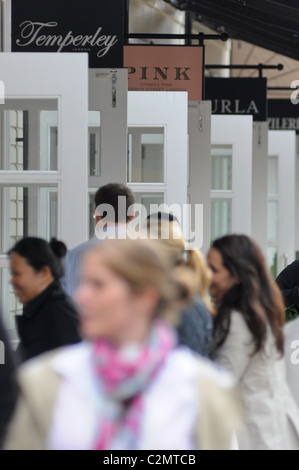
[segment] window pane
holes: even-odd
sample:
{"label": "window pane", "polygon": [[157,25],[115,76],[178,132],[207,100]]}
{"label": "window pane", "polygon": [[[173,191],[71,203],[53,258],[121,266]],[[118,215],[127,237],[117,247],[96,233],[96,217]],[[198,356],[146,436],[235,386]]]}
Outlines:
{"label": "window pane", "polygon": [[274,279],[276,279],[277,275],[278,275],[277,264],[277,255],[278,257],[277,247],[268,247],[267,250],[267,259],[268,267]]}
{"label": "window pane", "polygon": [[6,100],[6,105],[0,105],[0,170],[11,171],[57,171],[58,165],[58,103],[56,99],[50,100]]}
{"label": "window pane", "polygon": [[[50,110],[46,111],[40,111],[40,170],[45,171],[57,171],[58,167],[58,114],[57,110]],[[30,169],[34,170],[37,169],[33,167]]]}
{"label": "window pane", "polygon": [[212,190],[225,190],[227,191],[232,190],[232,147],[220,147],[216,146],[212,148]]}
{"label": "window pane", "polygon": [[160,205],[164,204],[164,193],[141,193],[135,192],[136,199],[136,203],[144,206],[148,216],[152,213],[157,212]]}
{"label": "window pane", "polygon": [[48,240],[53,236],[57,237],[57,187],[40,187],[36,185],[31,185],[26,187],[4,187],[0,188],[0,205],[3,209],[0,215],[0,229],[1,233],[0,252],[5,254],[16,242],[25,236],[38,236]]}
{"label": "window pane", "polygon": [[212,236],[212,240],[216,239],[227,234],[231,233],[232,221],[232,204],[231,200],[225,199],[213,199],[212,202],[212,228],[211,232]]}
{"label": "window pane", "polygon": [[268,162],[268,195],[271,196],[275,196],[279,194],[278,173],[278,157],[269,157]]}
{"label": "window pane", "polygon": [[128,138],[128,183],[164,183],[164,129],[147,129],[149,130],[135,128],[130,130]]}
{"label": "window pane", "polygon": [[270,201],[269,203],[268,201],[268,241],[277,241],[278,239],[278,202],[274,201]]}

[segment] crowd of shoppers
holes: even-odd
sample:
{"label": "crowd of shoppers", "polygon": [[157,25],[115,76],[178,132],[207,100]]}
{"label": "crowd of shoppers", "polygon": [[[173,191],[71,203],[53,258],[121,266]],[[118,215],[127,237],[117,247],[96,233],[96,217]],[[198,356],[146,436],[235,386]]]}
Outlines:
{"label": "crowd of shoppers", "polygon": [[[98,237],[66,253],[66,245],[54,239],[49,243],[44,240],[28,237],[21,240],[9,251],[12,285],[23,306],[23,315],[16,319],[20,341],[16,356],[22,363],[11,361],[7,364],[0,395],[0,429],[3,449],[46,450],[231,450],[299,450],[299,403],[296,388],[299,381],[296,366],[299,361],[299,342],[296,338],[296,329],[285,327],[285,306],[283,294],[269,273],[261,250],[249,236],[229,235],[214,241],[205,259],[198,249],[188,250],[178,220],[171,214],[160,212],[153,214],[145,221],[140,238],[133,240],[126,234],[135,213],[130,210],[135,199],[134,194],[123,185],[111,184],[99,189],[95,199],[95,221]],[[118,214],[118,195],[125,199],[126,216]],[[108,205],[112,207],[116,218],[110,219]],[[113,240],[104,240],[111,232],[115,235]],[[62,259],[67,255],[64,274]]]}

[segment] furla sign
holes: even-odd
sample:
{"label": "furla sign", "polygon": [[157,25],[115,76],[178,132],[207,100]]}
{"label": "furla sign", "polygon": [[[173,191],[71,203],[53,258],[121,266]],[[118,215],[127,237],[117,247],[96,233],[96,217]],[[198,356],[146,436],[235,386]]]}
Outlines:
{"label": "furla sign", "polygon": [[89,54],[89,66],[92,68],[123,67],[123,32],[124,4],[123,0],[113,0],[113,8],[111,8],[111,0],[88,0],[76,3],[72,0],[50,0],[46,1],[36,0],[12,0],[12,52],[84,52]]}
{"label": "furla sign", "polygon": [[212,114],[233,115],[252,115],[254,121],[267,121],[267,80],[263,78],[209,78],[205,78],[205,99],[212,101]]}

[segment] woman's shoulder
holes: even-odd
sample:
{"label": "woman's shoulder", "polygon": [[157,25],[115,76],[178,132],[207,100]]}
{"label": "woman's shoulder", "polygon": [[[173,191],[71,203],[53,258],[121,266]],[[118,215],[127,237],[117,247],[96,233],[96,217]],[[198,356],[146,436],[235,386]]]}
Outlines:
{"label": "woman's shoulder", "polygon": [[241,311],[235,309],[231,311],[231,328],[229,329],[233,329],[238,331],[243,330],[249,331],[248,324],[247,326],[246,320],[244,316]]}
{"label": "woman's shoulder", "polygon": [[188,347],[180,346],[173,351],[168,360],[168,365],[169,369],[173,369],[177,376],[181,378],[185,377],[187,379],[199,380],[204,378],[214,383],[220,387],[230,388],[235,386],[235,381],[232,375],[223,370],[217,363],[190,350]]}
{"label": "woman's shoulder", "polygon": [[27,384],[40,381],[41,377],[58,378],[62,375],[63,367],[69,366],[72,370],[79,366],[79,364],[86,361],[89,353],[89,347],[85,342],[81,342],[72,345],[66,346],[44,353],[25,362],[20,366],[17,372],[17,379],[20,384],[26,386]]}

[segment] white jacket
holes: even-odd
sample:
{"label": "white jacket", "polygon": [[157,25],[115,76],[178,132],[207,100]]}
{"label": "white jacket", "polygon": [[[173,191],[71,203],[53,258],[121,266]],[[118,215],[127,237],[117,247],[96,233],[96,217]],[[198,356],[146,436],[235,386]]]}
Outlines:
{"label": "white jacket", "polygon": [[254,347],[252,334],[248,328],[244,318],[239,312],[232,312],[230,330],[225,342],[219,349],[215,359],[225,370],[229,371],[234,375],[238,382],[245,410],[245,422],[239,437],[239,445],[241,450],[299,450],[299,411],[294,401],[286,380],[285,365],[275,346],[273,335],[269,327],[264,353],[260,352],[253,355]]}
{"label": "white jacket", "polygon": [[[95,379],[91,365],[91,352],[88,344],[81,343],[30,361],[20,370],[19,379],[21,393],[15,415],[11,423],[4,448],[10,450],[87,450],[93,448],[96,432],[101,425],[102,407],[107,405],[99,381]],[[171,353],[161,370],[144,395],[144,406],[140,438],[137,449],[150,450],[191,450],[195,449],[220,450],[231,449],[234,432],[242,417],[239,395],[235,390],[231,376],[219,370],[209,362],[195,356],[186,348],[178,348]],[[125,450],[125,442],[120,434],[112,445],[112,449]]]}
{"label": "white jacket", "polygon": [[287,376],[288,383],[298,407],[299,409],[299,319],[289,321],[286,325],[284,329],[285,333],[285,361]]}

